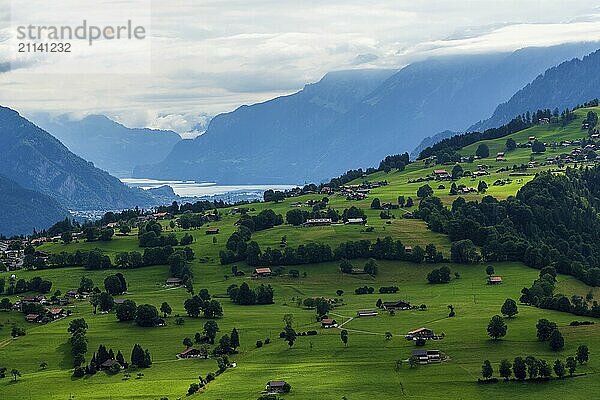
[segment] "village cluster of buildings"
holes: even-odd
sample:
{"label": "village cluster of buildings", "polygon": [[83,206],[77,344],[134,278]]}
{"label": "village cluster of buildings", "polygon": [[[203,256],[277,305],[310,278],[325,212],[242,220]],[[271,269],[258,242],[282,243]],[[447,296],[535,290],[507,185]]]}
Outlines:
{"label": "village cluster of buildings", "polygon": [[370,192],[370,190],[384,186],[387,186],[387,181],[371,182],[367,181],[360,184],[352,185],[344,185],[339,188],[340,194],[346,196],[346,200],[363,200],[367,198]]}
{"label": "village cluster of buildings", "polygon": [[28,314],[24,317],[26,321],[32,323],[39,323],[52,321],[60,319],[65,317],[69,314],[62,308],[46,308],[46,314]]}
{"label": "village cluster of buildings", "polygon": [[44,295],[40,294],[33,296],[27,296],[15,302],[11,308],[15,311],[22,312],[25,304],[40,304],[43,308],[44,312],[25,314],[25,321],[32,323],[44,323],[49,322],[63,318],[70,314],[70,310],[68,311],[59,305],[66,305],[68,302],[62,300],[52,301],[48,300]]}
{"label": "village cluster of buildings", "polygon": [[18,269],[22,267],[24,259],[24,250],[9,250],[10,242],[6,241],[0,241],[0,263],[4,264],[6,268],[6,271],[10,271]]}

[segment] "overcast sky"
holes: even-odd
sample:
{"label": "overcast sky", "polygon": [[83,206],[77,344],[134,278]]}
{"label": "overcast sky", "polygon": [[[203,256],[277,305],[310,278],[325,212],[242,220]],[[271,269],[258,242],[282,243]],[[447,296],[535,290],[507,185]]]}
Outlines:
{"label": "overcast sky", "polygon": [[[43,65],[24,66],[20,69],[6,71],[6,63],[11,57],[5,45],[12,28],[8,28],[7,0],[0,0],[0,18],[6,28],[0,30],[0,104],[28,113],[43,111],[74,114],[103,113],[130,126],[149,126],[185,132],[208,115],[232,110],[242,104],[250,104],[299,90],[307,83],[319,80],[327,71],[356,68],[400,68],[410,62],[437,55],[463,53],[507,51],[529,46],[542,46],[600,39],[600,7],[597,1],[569,0],[510,1],[418,0],[372,1],[298,0],[152,1],[152,39],[151,73],[137,75],[43,74]],[[35,68],[38,73],[30,74],[27,68]]]}

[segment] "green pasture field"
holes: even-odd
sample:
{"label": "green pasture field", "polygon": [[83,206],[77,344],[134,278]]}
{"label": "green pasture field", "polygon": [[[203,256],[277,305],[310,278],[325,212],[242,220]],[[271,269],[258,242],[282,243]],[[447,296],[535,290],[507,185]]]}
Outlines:
{"label": "green pasture field", "polygon": [[[521,289],[536,278],[538,271],[517,263],[501,263],[494,266],[505,282],[496,286],[486,285],[485,266],[447,265],[461,277],[443,285],[429,285],[425,275],[438,265],[380,261],[377,277],[341,274],[337,263],[285,267],[283,276],[259,279],[250,278],[252,268],[242,263],[236,264],[247,276],[232,278],[231,266],[220,266],[219,255],[240,216],[221,208],[221,220],[194,230],[173,229],[178,238],[189,232],[195,238],[191,246],[197,258],[192,263],[195,291],[205,288],[224,305],[224,317],[218,321],[221,336],[237,327],[241,340],[240,353],[231,357],[237,366],[226,371],[193,398],[212,400],[223,399],[257,399],[268,380],[288,380],[293,390],[284,399],[369,399],[373,398],[440,399],[544,399],[550,396],[565,399],[578,399],[600,393],[599,372],[600,325],[570,327],[569,322],[586,318],[519,305],[519,315],[507,321],[509,334],[497,343],[489,339],[485,330],[490,317],[499,313],[505,298],[519,299]],[[184,349],[182,340],[202,331],[205,320],[186,317],[182,304],[190,295],[180,288],[170,289],[162,285],[169,276],[167,265],[122,271],[130,286],[127,294],[121,297],[158,306],[165,300],[174,308],[165,327],[145,328],[117,321],[114,313],[93,315],[90,303],[80,300],[69,306],[73,316],[44,325],[26,323],[21,312],[0,312],[0,366],[20,370],[23,376],[13,383],[10,374],[0,381],[0,399],[184,399],[189,385],[218,368],[214,360],[178,360],[175,355]],[[429,231],[424,221],[401,218],[409,209],[391,210],[394,218],[387,223],[379,217],[380,211],[369,209],[373,197],[395,204],[399,195],[412,196],[417,205],[416,190],[424,183],[407,183],[443,167],[450,172],[452,165],[431,167],[418,160],[400,172],[379,172],[366,178],[372,181],[387,180],[389,185],[372,190],[366,201],[348,201],[340,195],[329,196],[329,205],[341,212],[352,205],[365,209],[372,232],[361,226],[294,227],[287,224],[252,234],[262,249],[277,248],[284,235],[289,247],[311,242],[335,245],[348,240],[370,240],[390,236],[412,246],[433,243],[449,258],[450,244],[446,236]],[[135,342],[150,350],[154,363],[150,369],[129,372],[132,377],[104,373],[73,379],[67,328],[70,319],[82,317],[89,323],[87,362],[100,344],[123,352],[128,360]],[[587,344],[591,351],[590,363],[579,367],[577,377],[543,383],[518,383],[476,384],[484,359],[491,360],[496,372],[500,359],[532,355],[551,362],[573,355],[579,344]],[[506,154],[507,162],[495,162],[495,154],[504,150],[505,138],[488,141],[491,158],[461,165],[472,172],[482,163],[490,166],[491,175],[476,179],[462,178],[458,183],[476,187],[479,180],[485,180],[489,186],[488,194],[502,199],[514,194],[540,170],[558,168],[552,165],[528,170],[526,176],[512,177],[509,172],[495,172],[500,168],[531,161],[531,149],[519,149]],[[397,360],[407,360],[415,344],[402,336],[408,331],[424,326],[446,335],[443,340],[428,342],[425,348],[442,350],[449,358],[441,364],[410,368],[405,362],[397,368]],[[76,289],[82,276],[90,277],[101,288],[105,277],[117,271],[87,271],[80,267],[49,270],[15,272],[18,278],[42,277],[53,282],[52,291]],[[135,230],[126,236],[116,236],[109,242],[46,243],[39,250],[53,253],[98,248],[113,258],[119,251],[140,251]],[[343,290],[342,304],[330,313],[350,334],[347,348],[340,340],[340,329],[322,329],[315,319],[316,313],[297,304],[307,297],[336,298],[336,290]],[[275,290],[275,305],[237,306],[225,296],[228,285],[246,281],[252,286],[268,282]],[[549,142],[582,138],[587,134],[579,128],[587,109],[577,111],[578,118],[565,127],[554,125],[538,126],[510,135],[519,143],[531,136]],[[566,340],[565,350],[555,353],[536,339],[535,324],[540,317],[556,321]],[[374,309],[378,298],[388,301],[405,299],[416,305],[427,304],[427,311],[398,311],[394,317],[384,312],[373,318],[355,318],[357,309]],[[249,204],[251,215],[268,208],[283,215],[292,208],[291,203],[324,198],[316,193],[273,203]],[[291,349],[279,337],[285,314],[293,314],[295,331],[317,330],[319,335],[299,337]],[[557,291],[568,295],[593,293],[598,299],[600,292],[568,276],[559,276]],[[397,294],[354,295],[354,289],[366,285],[376,288],[395,285],[401,289]],[[451,182],[430,182],[435,194],[449,205],[457,196],[448,195]],[[535,160],[542,163],[548,156],[572,151],[572,147],[548,148],[544,155],[532,155]],[[13,322],[26,328],[27,335],[13,340],[9,333]],[[464,156],[474,154],[477,143],[460,150]],[[284,274],[292,268],[302,272],[296,280]],[[219,235],[205,235],[207,226],[220,228]],[[494,187],[494,181],[511,178],[512,183]],[[448,305],[454,305],[457,316],[448,319]],[[270,337],[271,343],[257,349],[255,343]],[[468,200],[481,200],[482,193],[463,196]],[[174,323],[176,313],[185,317],[184,325]],[[353,260],[355,267],[361,267],[367,260]],[[166,233],[170,233],[169,221],[162,221]],[[385,339],[385,332],[392,332],[392,340]],[[48,363],[47,369],[39,369],[42,362]],[[0,274],[5,279],[13,272]],[[145,374],[137,380],[137,372]]]}

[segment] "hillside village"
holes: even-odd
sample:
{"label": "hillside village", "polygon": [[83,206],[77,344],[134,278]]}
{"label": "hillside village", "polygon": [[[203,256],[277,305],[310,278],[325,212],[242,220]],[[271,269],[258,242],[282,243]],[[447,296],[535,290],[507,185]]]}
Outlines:
{"label": "hillside village", "polygon": [[[444,396],[449,382],[467,398],[526,397],[515,381],[535,386],[544,394],[559,387],[565,398],[576,398],[600,388],[594,375],[600,361],[594,354],[600,346],[597,323],[599,290],[572,273],[528,266],[514,259],[482,260],[484,246],[449,239],[424,206],[438,198],[440,206],[451,208],[458,197],[479,203],[488,195],[502,201],[510,198],[544,171],[561,177],[569,169],[591,168],[598,164],[597,153],[600,149],[596,105],[578,108],[567,122],[556,117],[542,118],[529,127],[506,136],[477,142],[408,162],[407,156],[393,168],[384,162],[375,170],[357,172],[344,179],[287,191],[265,193],[265,201],[231,205],[211,202],[108,214],[94,225],[59,225],[33,236],[0,240],[0,310],[0,365],[8,377],[0,381],[0,393],[31,393],[33,398],[44,398],[46,382],[52,382],[55,397],[82,396],[101,389],[104,397],[171,398],[265,398],[364,398],[389,392],[416,399],[426,388],[432,399]],[[525,288],[541,280],[568,299],[569,307],[564,311],[522,298]],[[547,372],[547,365],[572,364],[570,360],[582,351],[591,348],[589,359],[582,356],[571,373]],[[522,377],[517,369],[518,358],[527,358],[545,372]],[[554,326],[548,334],[560,335],[562,345],[555,349],[553,340],[539,336],[542,319]],[[507,358],[515,369],[507,378],[498,367]],[[482,373],[483,361],[491,362],[492,374]],[[369,386],[375,380],[382,383],[376,388]]]}

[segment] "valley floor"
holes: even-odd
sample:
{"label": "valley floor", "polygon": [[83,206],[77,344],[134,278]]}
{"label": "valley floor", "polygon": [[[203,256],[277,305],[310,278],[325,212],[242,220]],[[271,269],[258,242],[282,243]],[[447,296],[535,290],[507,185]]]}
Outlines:
{"label": "valley floor", "polygon": [[[572,327],[568,326],[575,316],[520,305],[517,317],[508,320],[508,335],[495,343],[487,337],[486,327],[490,317],[498,313],[505,298],[518,298],[520,289],[535,278],[537,271],[518,264],[501,264],[496,266],[497,273],[503,276],[505,283],[497,286],[486,285],[484,266],[448,266],[461,277],[445,285],[428,285],[425,277],[431,266],[381,261],[379,275],[375,278],[340,275],[337,264],[321,264],[299,268],[308,275],[300,279],[282,278],[263,279],[275,288],[276,304],[265,306],[237,306],[221,298],[226,316],[218,321],[222,334],[238,327],[242,346],[240,354],[231,358],[238,364],[218,377],[197,397],[209,399],[257,399],[267,381],[282,379],[292,384],[292,392],[285,399],[367,399],[376,396],[413,399],[436,398],[479,399],[490,398],[541,399],[551,395],[566,399],[576,399],[600,389],[596,375],[600,362],[592,350],[600,346],[599,325]],[[138,399],[183,398],[190,383],[216,369],[215,360],[177,360],[175,354],[183,350],[182,339],[202,330],[205,320],[186,318],[183,326],[174,325],[174,317],[167,318],[167,326],[158,328],[139,328],[130,323],[117,322],[114,314],[93,315],[89,304],[81,301],[73,307],[74,317],[84,317],[88,323],[89,354],[101,344],[123,351],[127,359],[134,342],[149,348],[155,361],[152,367],[142,371],[143,377],[136,379],[136,370],[128,380],[122,374],[110,375],[104,372],[78,379],[71,377],[72,369],[66,329],[70,318],[45,325],[28,326],[27,336],[9,339],[10,324],[15,321],[22,325],[22,314],[13,312],[0,314],[4,326],[0,331],[0,365],[21,370],[24,376],[14,383],[9,376],[0,381],[2,399]],[[476,383],[483,360],[489,359],[496,369],[500,359],[531,355],[553,361],[573,354],[578,345],[585,343],[592,349],[591,362],[577,371],[587,375],[545,383],[502,383],[482,385]],[[415,304],[427,304],[427,311],[398,311],[394,317],[384,313],[372,318],[354,318],[342,327],[349,331],[348,347],[343,346],[338,329],[322,329],[315,321],[315,312],[296,305],[296,299],[317,296],[335,297],[336,289],[344,289],[344,304],[331,314],[341,322],[355,316],[357,310],[375,308],[376,299],[390,300],[405,299]],[[183,289],[163,289],[162,283],[168,274],[166,267],[150,267],[126,272],[130,287],[128,298],[158,305],[163,301],[169,302],[177,313],[184,315],[182,304],[187,295]],[[424,326],[446,335],[445,339],[427,343],[426,349],[440,349],[450,358],[443,363],[410,368],[405,361],[398,369],[395,361],[407,359],[415,345],[402,337],[406,332]],[[535,322],[542,317],[558,322],[567,344],[563,351],[554,353],[536,339]],[[80,269],[44,270],[43,275],[55,282],[56,288],[63,290],[76,286],[82,274],[100,282],[108,272],[93,272]],[[198,288],[205,287],[215,296],[222,295],[229,284],[242,282],[243,278],[222,278],[222,267],[205,268],[202,278],[196,278]],[[316,329],[319,335],[299,337],[291,349],[277,336],[283,326],[283,314],[294,313],[296,331]],[[364,286],[396,285],[401,288],[398,295],[354,295],[354,288]],[[585,294],[589,290],[571,277],[560,277],[558,289]],[[256,349],[255,341],[271,337],[272,343]],[[456,317],[448,318],[447,304],[455,305]],[[39,363],[48,362],[48,369],[40,370]],[[20,276],[27,278],[35,272],[21,272]],[[383,336],[389,331],[394,335],[390,341]]]}

